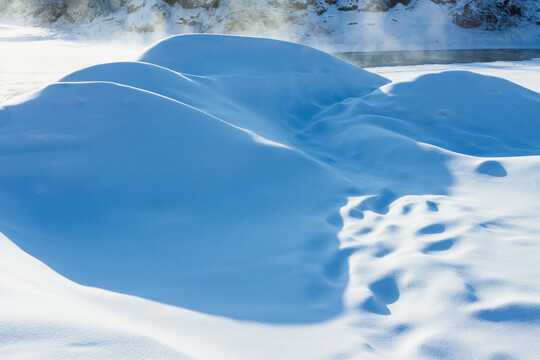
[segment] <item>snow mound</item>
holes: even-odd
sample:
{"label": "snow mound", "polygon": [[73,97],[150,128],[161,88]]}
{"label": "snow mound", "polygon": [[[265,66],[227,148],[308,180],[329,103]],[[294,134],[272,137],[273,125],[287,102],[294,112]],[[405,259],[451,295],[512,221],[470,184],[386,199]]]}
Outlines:
{"label": "snow mound", "polygon": [[361,69],[333,56],[306,46],[275,40],[234,36],[202,35],[196,34],[170,37],[147,50],[138,62],[100,65],[76,72],[61,80],[65,82],[104,81],[122,84],[146,90],[178,100],[226,120],[231,124],[252,130],[263,136],[284,143],[291,143],[310,123],[314,115],[329,106],[352,96],[362,96],[390,82],[384,78]]}
{"label": "snow mound", "polygon": [[368,82],[366,86],[376,83],[377,76],[333,56],[304,45],[277,40],[236,36],[201,34],[194,34],[189,36],[173,36],[157,43],[149,49],[140,57],[139,61],[156,64],[181,73],[204,76],[273,76],[295,74],[322,74],[341,71],[352,73],[362,74],[364,82]]}
{"label": "snow mound", "polygon": [[[88,358],[120,353],[122,347],[137,342],[138,358],[154,351],[156,358],[390,358],[487,358],[501,356],[531,357],[534,340],[539,334],[540,274],[535,266],[538,204],[529,200],[539,194],[535,180],[540,173],[540,95],[500,79],[463,72],[445,72],[397,84],[304,46],[264,39],[203,35],[170,37],[149,49],[138,61],[99,65],[78,71],[26,99],[5,104],[0,110],[0,230],[25,251],[77,283],[156,300],[174,307],[78,285],[58,276],[2,238],[2,275],[11,297],[1,303],[6,315],[0,323],[36,337],[9,336],[8,343],[51,355],[89,345]],[[56,335],[44,345],[43,336],[49,332]],[[60,298],[63,310],[49,299]],[[28,318],[24,311],[36,303]],[[90,318],[98,313],[98,326]],[[72,337],[68,329],[79,326]]]}
{"label": "snow mound", "polygon": [[[265,47],[277,57],[248,71],[259,76],[244,84],[242,91],[228,97],[220,87],[219,76],[233,77],[248,64],[235,65],[233,54],[223,57],[220,64],[233,73],[210,77],[187,76],[161,66],[145,63],[108,64],[82,70],[43,90],[34,100],[4,109],[1,117],[7,121],[3,136],[3,149],[12,159],[5,163],[6,185],[2,191],[13,207],[6,215],[6,233],[25,249],[77,282],[146,297],[209,313],[250,320],[300,322],[322,321],[341,312],[341,294],[347,281],[346,269],[333,263],[338,244],[336,224],[327,222],[326,218],[337,216],[346,191],[345,181],[303,152],[276,141],[290,136],[260,111],[276,107],[274,94],[293,96],[293,91],[284,89],[288,82],[320,95],[328,89],[308,90],[316,81],[296,78],[328,68],[321,76],[336,89],[341,78],[331,79],[329,65],[357,79],[360,84],[351,86],[356,93],[366,93],[388,81],[326,54],[303,46],[276,41],[245,38],[223,37],[226,46],[219,45],[218,36],[185,36],[166,40],[147,52],[147,62],[152,57],[164,61],[159,53],[177,54],[179,48],[190,54],[184,64],[200,49],[200,57],[212,59],[212,48],[252,49],[251,62],[262,55]],[[254,116],[259,122],[250,125],[252,114],[246,107],[266,103]],[[20,156],[34,159],[21,167]],[[225,81],[220,86],[233,88],[239,84]],[[305,107],[321,107],[308,98]],[[202,74],[205,66],[198,72],[192,63],[189,71]],[[325,268],[339,267],[327,276]],[[278,56],[289,60],[275,64]],[[260,135],[252,130],[268,128]],[[245,101],[235,101],[244,93]],[[251,95],[246,89],[257,89]]]}
{"label": "snow mound", "polygon": [[[540,131],[540,124],[533,114],[540,113],[540,97],[537,93],[519,86],[507,80],[463,71],[451,71],[443,73],[422,76],[414,81],[389,85],[382,88],[381,92],[364,99],[378,108],[381,113],[408,121],[412,128],[406,133],[415,140],[430,143],[457,152],[480,156],[503,156],[538,155],[540,149],[537,135]],[[379,105],[382,101],[386,103],[382,110]]]}
{"label": "snow mound", "polygon": [[[297,151],[276,145],[248,131],[239,129],[203,112],[167,98],[129,87],[100,82],[50,85],[36,100],[4,110],[2,117],[10,122],[5,128],[3,150],[11,159],[3,164],[6,177],[2,192],[12,207],[2,218],[9,223],[8,233],[29,253],[37,254],[56,270],[81,283],[138,295],[211,313],[261,320],[304,321],[319,320],[340,310],[339,294],[346,283],[341,279],[335,282],[319,274],[337,244],[336,230],[323,219],[339,209],[338,182],[333,175]],[[321,249],[312,252],[308,243],[315,237]],[[21,159],[28,156],[33,159],[21,165]]]}

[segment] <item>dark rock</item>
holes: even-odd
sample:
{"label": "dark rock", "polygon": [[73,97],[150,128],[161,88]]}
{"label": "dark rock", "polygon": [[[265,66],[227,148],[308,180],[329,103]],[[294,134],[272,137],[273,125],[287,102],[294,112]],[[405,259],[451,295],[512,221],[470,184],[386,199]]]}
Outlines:
{"label": "dark rock", "polygon": [[307,9],[308,5],[310,5],[309,2],[305,1],[292,1],[290,5],[291,7],[292,8],[296,10],[303,10]]}
{"label": "dark rock", "polygon": [[455,4],[456,2],[456,0],[431,0],[433,3],[441,5],[451,4]]}
{"label": "dark rock", "polygon": [[340,11],[350,11],[357,10],[358,8],[358,0],[338,0],[337,3],[337,9]]}
{"label": "dark rock", "polygon": [[166,3],[172,6],[178,4],[183,8],[186,9],[190,9],[201,8],[201,7],[207,10],[211,8],[218,8],[220,4],[220,0],[205,1],[195,0],[162,0]]}
{"label": "dark rock", "polygon": [[385,12],[394,7],[398,4],[408,5],[409,4],[411,0],[373,0],[365,6],[362,10],[364,11],[379,12]]}
{"label": "dark rock", "polygon": [[453,23],[463,28],[472,28],[479,27],[482,23],[482,22],[477,13],[471,8],[469,4],[466,4],[461,12],[454,15],[453,19]]}

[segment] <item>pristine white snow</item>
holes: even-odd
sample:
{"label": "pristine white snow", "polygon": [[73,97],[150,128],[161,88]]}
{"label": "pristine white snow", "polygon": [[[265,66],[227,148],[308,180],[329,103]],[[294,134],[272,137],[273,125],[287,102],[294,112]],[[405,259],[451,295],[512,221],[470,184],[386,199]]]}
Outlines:
{"label": "pristine white snow", "polygon": [[76,40],[59,37],[56,32],[43,28],[0,24],[0,102],[21,94],[36,90],[72,72],[81,68],[101,63],[134,59],[145,47],[139,42],[122,40],[113,42],[100,40]]}
{"label": "pristine white snow", "polygon": [[147,50],[137,61],[103,64],[80,70],[33,94],[3,103],[0,109],[0,200],[0,230],[5,234],[0,243],[0,358],[152,359],[373,359],[536,358],[540,333],[540,270],[538,263],[540,223],[540,94],[500,78],[459,71],[423,75],[396,83],[311,48],[273,40],[207,35],[170,37]]}

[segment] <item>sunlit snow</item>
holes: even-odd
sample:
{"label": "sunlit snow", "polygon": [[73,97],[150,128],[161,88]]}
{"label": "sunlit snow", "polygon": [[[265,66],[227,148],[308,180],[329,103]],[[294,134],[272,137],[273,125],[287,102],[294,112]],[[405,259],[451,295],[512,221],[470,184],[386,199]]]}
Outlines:
{"label": "sunlit snow", "polygon": [[[319,50],[302,45],[268,39],[215,35],[172,36],[143,51],[141,45],[84,44],[51,38],[47,31],[10,27],[11,41],[1,41],[4,81],[0,106],[0,232],[0,354],[0,358],[166,359],[535,359],[540,335],[540,241],[540,82],[538,61],[361,69]],[[38,56],[23,56],[27,50],[42,51]],[[33,73],[41,61],[45,70]]]}

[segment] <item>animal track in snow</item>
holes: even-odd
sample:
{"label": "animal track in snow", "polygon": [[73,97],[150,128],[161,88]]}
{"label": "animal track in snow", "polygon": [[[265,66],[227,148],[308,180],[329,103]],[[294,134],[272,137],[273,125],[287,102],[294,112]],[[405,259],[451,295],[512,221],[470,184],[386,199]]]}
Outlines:
{"label": "animal track in snow", "polygon": [[427,205],[429,210],[433,212],[437,212],[439,211],[437,203],[436,203],[432,201],[426,201],[426,205]]}
{"label": "animal track in snow", "polygon": [[482,320],[493,322],[515,322],[538,323],[540,322],[540,303],[531,303],[513,302],[496,307],[477,311],[474,316]]}
{"label": "animal track in snow", "polygon": [[422,251],[423,253],[428,254],[433,252],[437,252],[449,250],[455,243],[457,239],[455,238],[449,238],[451,239],[447,239],[434,242],[425,246],[423,250]]}
{"label": "animal track in snow", "polygon": [[492,160],[490,160],[482,163],[476,168],[476,172],[482,174],[491,176],[496,177],[503,177],[507,176],[507,172],[505,168],[502,166],[500,162]]}
{"label": "animal track in snow", "polygon": [[444,224],[440,223],[436,223],[425,227],[419,230],[418,234],[421,235],[425,235],[438,234],[442,233],[446,230],[446,226]]}
{"label": "animal track in snow", "polygon": [[385,246],[384,245],[380,245],[377,250],[373,255],[373,256],[377,258],[381,258],[391,253],[392,253],[393,249]]}
{"label": "animal track in snow", "polygon": [[[355,247],[343,261],[349,261],[349,287],[345,294],[345,307],[355,317],[354,326],[366,328],[371,334],[364,339],[375,351],[401,348],[406,344],[415,347],[418,356],[450,356],[454,343],[447,343],[436,337],[424,337],[420,327],[402,325],[442,318],[449,312],[455,312],[450,320],[437,325],[458,329],[462,323],[475,323],[481,326],[491,323],[526,326],[540,322],[540,305],[516,302],[500,306],[489,306],[484,303],[490,300],[493,287],[502,292],[507,285],[502,274],[488,280],[474,271],[466,271],[461,264],[472,259],[484,259],[503,250],[496,249],[503,238],[496,224],[511,222],[509,218],[488,212],[478,218],[469,217],[473,205],[444,196],[414,195],[399,197],[383,206],[374,206],[375,199],[381,205],[381,198],[389,199],[390,190],[386,190],[386,195],[351,197],[341,211],[344,226],[339,236],[342,247]],[[494,229],[489,234],[489,246],[484,248],[486,241],[486,228]],[[500,349],[492,348],[486,355],[501,353]],[[463,350],[467,345],[458,345]],[[379,330],[371,331],[376,326]]]}
{"label": "animal track in snow", "polygon": [[399,299],[400,295],[399,289],[394,275],[388,275],[370,284],[369,283],[369,288],[373,295],[373,296],[367,299],[362,306],[362,308],[373,313],[381,315],[390,315],[391,312],[387,305],[395,303]]}
{"label": "animal track in snow", "polygon": [[388,213],[390,204],[397,198],[397,195],[391,191],[387,189],[383,189],[380,195],[368,197],[357,206],[356,209],[361,212],[368,210],[381,215],[384,215]]}

